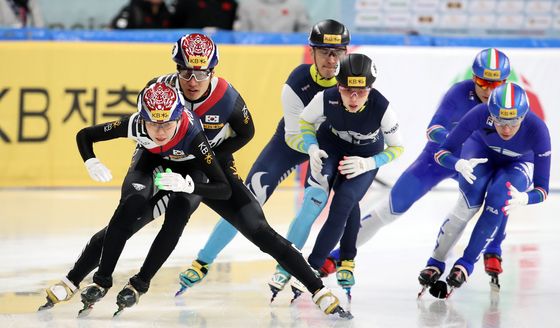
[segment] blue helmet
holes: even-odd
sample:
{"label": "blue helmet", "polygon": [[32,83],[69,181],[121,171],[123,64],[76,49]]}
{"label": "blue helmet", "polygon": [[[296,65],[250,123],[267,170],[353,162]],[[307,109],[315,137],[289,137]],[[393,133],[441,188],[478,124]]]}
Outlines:
{"label": "blue helmet", "polygon": [[491,94],[488,101],[488,107],[490,114],[494,120],[500,124],[508,124],[515,125],[523,119],[530,109],[530,106],[527,94],[522,87],[517,84],[510,82],[508,82],[494,89]]}
{"label": "blue helmet", "polygon": [[172,53],[172,58],[180,68],[198,70],[211,70],[218,64],[219,58],[217,46],[211,38],[203,34],[197,33],[192,33],[181,37],[174,45]]}
{"label": "blue helmet", "polygon": [[509,58],[502,52],[494,48],[489,48],[481,51],[476,56],[472,66],[472,70],[474,75],[482,79],[492,81],[502,81],[507,79],[510,74],[510,65]]}
{"label": "blue helmet", "polygon": [[184,107],[181,102],[177,90],[172,86],[164,82],[156,82],[145,87],[141,92],[138,101],[138,109],[142,118],[146,121],[160,123],[177,120],[181,117]]}
{"label": "blue helmet", "polygon": [[319,22],[313,26],[308,37],[309,45],[313,47],[329,47],[327,48],[346,47],[350,42],[350,35],[348,30],[345,25],[336,21],[331,19],[327,19]]}

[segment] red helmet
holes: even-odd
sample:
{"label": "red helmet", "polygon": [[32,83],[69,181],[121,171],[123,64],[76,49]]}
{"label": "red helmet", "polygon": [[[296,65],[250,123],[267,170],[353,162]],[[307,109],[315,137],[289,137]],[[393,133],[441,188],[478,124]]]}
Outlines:
{"label": "red helmet", "polygon": [[169,121],[178,120],[181,116],[184,109],[176,89],[172,86],[164,82],[158,82],[148,85],[141,91],[138,105],[141,117],[145,120],[151,122],[163,123]]}
{"label": "red helmet", "polygon": [[172,54],[172,58],[180,67],[197,70],[209,70],[214,68],[218,63],[218,51],[217,46],[210,37],[199,33],[191,33],[193,34],[188,34],[180,38],[174,45]]}

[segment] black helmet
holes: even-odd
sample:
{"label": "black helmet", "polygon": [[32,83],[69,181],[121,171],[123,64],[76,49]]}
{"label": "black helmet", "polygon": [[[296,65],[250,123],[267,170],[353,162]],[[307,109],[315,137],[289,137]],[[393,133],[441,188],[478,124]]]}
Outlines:
{"label": "black helmet", "polygon": [[344,25],[337,21],[331,19],[327,19],[319,22],[313,26],[309,35],[309,45],[313,47],[344,47],[348,45],[350,41],[350,35],[348,29]]}
{"label": "black helmet", "polygon": [[360,88],[371,87],[375,80],[376,80],[377,72],[375,65],[369,57],[363,54],[351,53],[340,60],[336,75],[336,79],[339,84],[346,87],[355,87]]}

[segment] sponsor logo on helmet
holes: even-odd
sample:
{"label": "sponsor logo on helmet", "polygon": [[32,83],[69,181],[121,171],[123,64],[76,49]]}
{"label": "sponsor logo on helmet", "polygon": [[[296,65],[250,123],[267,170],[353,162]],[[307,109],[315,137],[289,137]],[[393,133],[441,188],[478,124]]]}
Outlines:
{"label": "sponsor logo on helmet", "polygon": [[158,121],[163,120],[169,120],[171,113],[177,99],[176,94],[173,89],[169,87],[163,83],[156,83],[154,86],[147,89],[143,96],[143,101],[147,109],[150,113],[153,119]]}
{"label": "sponsor logo on helmet", "polygon": [[207,57],[201,56],[189,56],[188,61],[190,66],[206,66],[208,63]]}
{"label": "sponsor logo on helmet", "polygon": [[182,42],[181,47],[189,65],[197,67],[198,66],[208,66],[208,60],[212,55],[215,50],[211,40],[207,37],[203,35],[199,34],[191,34],[183,38]]}
{"label": "sponsor logo on helmet", "polygon": [[348,87],[365,87],[366,85],[366,77],[348,77],[347,79]]}
{"label": "sponsor logo on helmet", "polygon": [[323,43],[328,44],[341,44],[342,42],[342,36],[340,35],[328,34],[324,34],[323,39]]}
{"label": "sponsor logo on helmet", "polygon": [[509,119],[518,117],[517,116],[517,109],[515,108],[509,109],[501,108],[499,112],[499,117],[502,118]]}
{"label": "sponsor logo on helmet", "polygon": [[494,70],[484,69],[483,76],[483,78],[487,79],[496,80],[500,80],[501,78],[501,72],[498,70]]}

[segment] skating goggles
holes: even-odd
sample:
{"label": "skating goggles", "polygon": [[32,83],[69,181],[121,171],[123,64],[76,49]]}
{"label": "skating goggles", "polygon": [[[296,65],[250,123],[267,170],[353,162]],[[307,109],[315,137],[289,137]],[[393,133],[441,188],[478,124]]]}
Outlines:
{"label": "skating goggles", "polygon": [[371,89],[370,87],[362,88],[350,88],[339,85],[338,87],[341,94],[351,98],[354,94],[355,95],[359,98],[363,97],[368,95]]}
{"label": "skating goggles", "polygon": [[145,121],[146,128],[152,129],[157,131],[161,129],[165,132],[167,132],[171,131],[177,127],[177,121],[170,121],[162,123],[151,122],[149,121]]}
{"label": "skating goggles", "polygon": [[208,80],[211,76],[212,70],[199,70],[185,69],[187,70],[182,70],[178,72],[178,76],[182,79],[188,81],[192,78],[194,77],[197,82]]}
{"label": "skating goggles", "polygon": [[492,89],[494,89],[503,84],[507,81],[506,80],[496,81],[491,81],[479,78],[480,77],[475,76],[474,79],[475,84],[481,88],[481,89],[485,90],[489,88]]}
{"label": "skating goggles", "polygon": [[346,53],[346,48],[333,48],[315,47],[315,51],[321,56],[324,57],[328,57],[333,56],[337,58],[339,58],[345,55]]}
{"label": "skating goggles", "polygon": [[523,120],[525,116],[520,117],[511,119],[506,119],[500,118],[493,116],[491,116],[494,124],[495,126],[504,127],[502,126],[515,127],[519,125],[520,125]]}

